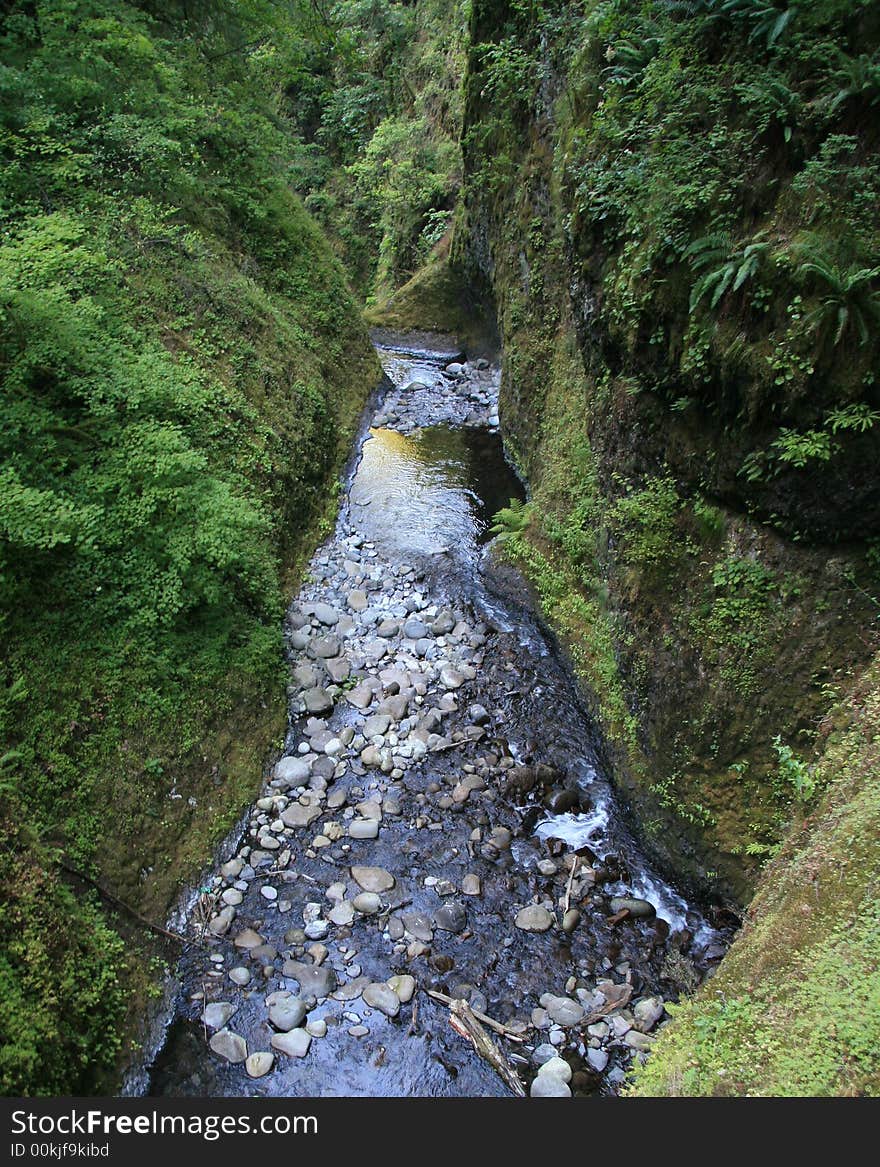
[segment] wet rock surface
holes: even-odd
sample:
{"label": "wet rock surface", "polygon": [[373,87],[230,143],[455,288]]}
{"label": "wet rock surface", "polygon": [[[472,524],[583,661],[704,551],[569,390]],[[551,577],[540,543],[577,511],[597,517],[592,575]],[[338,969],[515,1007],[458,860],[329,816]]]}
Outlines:
{"label": "wet rock surface", "polygon": [[499,449],[459,440],[466,432],[485,440],[497,426],[498,370],[438,355],[389,352],[383,358],[396,385],[377,407],[333,537],[314,555],[306,583],[284,621],[290,667],[290,725],[283,753],[250,813],[233,855],[220,865],[190,912],[187,927],[199,942],[180,961],[180,1008],[152,1072],[151,1093],[175,1095],[504,1095],[510,1091],[492,1067],[449,1024],[449,1006],[430,992],[458,1001],[508,1027],[509,1038],[496,1038],[529,1095],[549,1097],[616,1091],[633,1060],[644,1057],[681,982],[705,974],[727,939],[653,874],[629,833],[598,762],[593,730],[570,679],[523,602],[482,550],[491,516],[518,489]]}

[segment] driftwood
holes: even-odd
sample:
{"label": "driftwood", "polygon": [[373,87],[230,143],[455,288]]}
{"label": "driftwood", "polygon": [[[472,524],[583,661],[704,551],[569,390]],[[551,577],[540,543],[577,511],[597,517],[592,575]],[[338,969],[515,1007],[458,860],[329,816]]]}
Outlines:
{"label": "driftwood", "polygon": [[[524,1039],[523,1035],[514,1029],[496,1021],[487,1015],[468,1006],[471,1012],[477,1020],[513,1042],[521,1043]],[[460,1002],[436,990],[427,990],[428,995],[444,1004],[451,1009]]]}
{"label": "driftwood", "polygon": [[[486,1031],[479,1019],[490,1020],[472,1009],[465,1000],[448,998],[434,991],[429,991],[429,995],[442,1000],[448,1004],[450,1015],[449,1020],[453,1029],[472,1044],[477,1054],[491,1066],[515,1095],[525,1097],[525,1091],[519,1078],[508,1062],[504,1054]],[[503,1030],[505,1027],[493,1022],[493,1027]]]}
{"label": "driftwood", "polygon": [[574,854],[566,889],[563,907],[563,916],[569,911],[570,907],[571,894],[575,877],[580,861],[580,857]]}

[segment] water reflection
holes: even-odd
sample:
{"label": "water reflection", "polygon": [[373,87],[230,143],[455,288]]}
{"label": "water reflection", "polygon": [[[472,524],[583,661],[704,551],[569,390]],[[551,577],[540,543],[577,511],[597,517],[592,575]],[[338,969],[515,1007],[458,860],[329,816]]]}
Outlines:
{"label": "water reflection", "polygon": [[363,534],[385,550],[430,554],[449,551],[458,558],[467,558],[488,538],[492,515],[513,497],[523,498],[522,486],[505,460],[499,436],[484,431],[435,426],[407,435],[384,428],[371,428],[351,490],[352,519]]}

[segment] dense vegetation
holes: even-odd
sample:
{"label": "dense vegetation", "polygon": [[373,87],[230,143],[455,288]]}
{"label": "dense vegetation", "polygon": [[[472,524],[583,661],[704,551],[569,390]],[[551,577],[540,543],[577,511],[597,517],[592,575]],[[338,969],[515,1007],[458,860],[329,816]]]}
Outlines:
{"label": "dense vegetation", "polygon": [[[680,1015],[637,1088],[644,1093],[875,1092],[877,1061],[864,1050],[876,1028],[876,970],[848,945],[875,909],[877,868],[872,779],[877,704],[865,700],[877,648],[880,403],[875,377],[880,341],[880,232],[876,119],[880,5],[852,0],[682,0],[586,0],[582,3],[474,0],[463,132],[464,181],[453,247],[453,264],[495,301],[505,352],[501,413],[508,441],[533,486],[529,507],[502,515],[505,551],[523,565],[570,652],[614,747],[616,772],[661,860],[745,905],[757,887],[761,925],[747,931],[716,980]],[[815,869],[819,897],[788,909],[793,886]],[[822,1015],[830,1017],[831,1042],[791,1036],[822,1032]],[[857,1034],[842,1021],[844,1012],[865,1024]],[[842,980],[851,959],[856,983]]]}
{"label": "dense vegetation", "polygon": [[295,133],[284,95],[300,40],[288,16],[270,4],[135,5],[74,0],[4,5],[0,86],[3,164],[0,180],[0,365],[3,377],[0,490],[2,809],[0,1007],[0,1087],[6,1092],[74,1092],[88,1089],[117,1053],[121,1015],[121,946],[82,887],[59,881],[57,862],[101,876],[130,901],[161,917],[170,895],[258,779],[271,725],[277,733],[283,689],[279,637],[283,574],[316,528],[358,407],[379,374],[338,263],[290,188],[288,146]]}

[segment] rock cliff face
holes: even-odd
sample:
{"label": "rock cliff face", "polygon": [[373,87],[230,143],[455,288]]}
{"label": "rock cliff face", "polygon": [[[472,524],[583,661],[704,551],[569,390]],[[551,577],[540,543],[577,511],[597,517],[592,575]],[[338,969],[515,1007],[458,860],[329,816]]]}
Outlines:
{"label": "rock cliff face", "polygon": [[[878,414],[872,364],[876,356],[876,214],[859,210],[877,175],[876,141],[860,119],[861,98],[843,75],[878,30],[866,6],[817,4],[761,27],[756,6],[605,4],[511,5],[476,1],[473,6],[463,145],[466,177],[452,254],[453,266],[494,305],[505,356],[500,415],[511,451],[531,482],[531,506],[512,523],[505,545],[526,569],[576,665],[611,744],[617,775],[659,856],[722,896],[746,903],[757,885],[766,924],[760,954],[748,929],[729,961],[731,985],[746,986],[750,958],[759,962],[772,1001],[793,970],[765,944],[786,909],[779,894],[804,847],[840,846],[823,827],[840,807],[843,771],[857,788],[870,771],[863,738],[852,737],[852,702],[875,650]],[[661,1044],[646,1091],[688,1090]],[[763,1046],[743,1091],[779,1089]],[[701,1092],[724,1057],[700,1049],[690,1087]],[[727,1032],[707,988],[692,1009]],[[848,761],[826,748],[849,732]],[[787,836],[786,848],[762,877],[759,868]],[[847,1088],[830,1072],[822,1090]],[[810,843],[797,825],[809,809]],[[806,940],[788,919],[788,942]],[[737,1090],[734,1072],[721,1089]]]}

